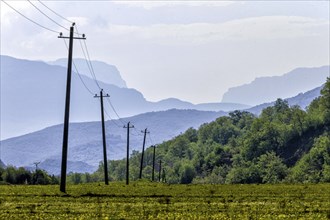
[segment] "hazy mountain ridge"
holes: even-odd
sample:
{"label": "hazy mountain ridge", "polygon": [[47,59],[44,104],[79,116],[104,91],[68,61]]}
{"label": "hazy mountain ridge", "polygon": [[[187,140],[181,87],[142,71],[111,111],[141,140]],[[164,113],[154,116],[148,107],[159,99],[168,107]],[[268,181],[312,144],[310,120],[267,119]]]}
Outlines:
{"label": "hazy mountain ridge", "polygon": [[[91,63],[92,66],[86,62],[86,60],[79,58],[74,58],[73,61],[79,72],[79,73],[91,78],[92,77],[90,72],[96,73],[95,74],[97,79],[105,83],[115,85],[121,88],[127,88],[126,82],[123,80],[116,66],[108,64],[104,62],[92,60]],[[62,58],[55,61],[48,62],[48,64],[54,65],[58,65],[67,68],[67,64],[68,62],[66,58]],[[73,69],[75,72],[75,68],[73,65]]]}
{"label": "hazy mountain ridge", "polygon": [[2,167],[3,168],[7,167],[6,166],[2,161],[0,158],[0,169]]}
{"label": "hazy mountain ridge", "polygon": [[252,106],[261,104],[266,102],[270,102],[279,98],[285,99],[294,96],[299,93],[308,91],[323,84],[326,80],[329,75],[330,70],[330,66],[321,66],[323,67],[307,68],[298,68],[291,71],[281,76],[265,77],[256,78],[253,82],[243,85],[231,88],[223,95],[222,102],[232,102],[245,104],[252,105]]}
{"label": "hazy mountain ridge", "polygon": [[[18,137],[1,141],[2,153],[2,160],[7,164],[18,166],[26,166],[31,167],[35,161],[43,162],[38,166],[50,172],[59,171],[62,146],[63,124],[54,126],[49,127],[42,130]],[[168,140],[178,135],[191,127],[197,128],[203,123],[212,121],[226,113],[220,112],[213,112],[190,110],[172,110],[146,113],[132,117],[123,119],[130,122],[136,126],[136,129],[131,129],[130,142],[131,151],[136,150],[141,151],[143,138],[141,130],[147,127],[151,131],[152,143],[148,137],[146,146],[148,146]],[[84,123],[71,123],[69,133],[69,142],[68,161],[72,162],[68,166],[69,171],[89,172],[92,168],[96,169],[99,162],[103,160],[103,155],[101,131],[101,122],[86,122]],[[115,124],[113,121],[106,121],[107,150],[108,159],[120,159],[126,156],[126,129],[123,129],[119,120],[115,120]],[[80,167],[76,162],[83,162],[86,166],[81,163]],[[57,163],[57,167],[54,167],[54,163]]]}
{"label": "hazy mountain ridge", "polygon": [[[297,105],[301,107],[300,108],[305,110],[308,105],[316,98],[320,96],[320,92],[323,87],[324,86],[321,86],[309,91],[308,91],[304,93],[301,93],[294,97],[285,99],[289,104],[291,106]],[[259,115],[263,109],[267,107],[272,106],[275,104],[275,101],[267,103],[266,103],[259,105],[253,107],[246,110],[254,114]]]}
{"label": "hazy mountain ridge", "polygon": [[[48,126],[61,123],[64,117],[64,104],[66,80],[66,69],[62,67],[49,65],[43,62],[20,60],[6,56],[1,56],[1,138],[7,137],[11,134],[18,135],[41,129]],[[95,99],[84,87],[76,73],[72,74],[71,98],[70,121],[92,121],[99,120],[100,116],[100,110],[99,99]],[[100,86],[111,95],[111,100],[115,106],[118,106],[122,115],[133,115],[137,112],[144,112],[148,110],[147,102],[141,93],[133,89],[122,88],[112,85],[99,82]],[[91,90],[95,91],[99,90],[94,81],[86,76],[80,75],[84,82]],[[130,100],[130,102],[122,101],[124,100]],[[134,105],[134,111],[131,110]]]}
{"label": "hazy mountain ridge", "polygon": [[[6,139],[10,137],[17,136],[42,129],[49,126],[62,123],[64,116],[64,107],[67,69],[58,65],[50,65],[44,62],[24,60],[1,55],[1,135],[0,139]],[[176,99],[169,99],[157,102],[150,102],[145,99],[142,93],[132,88],[121,88],[117,86],[99,81],[98,83],[110,97],[112,103],[121,117],[128,117],[146,112],[167,110],[172,108],[183,109],[201,109],[200,105],[196,105]],[[100,120],[100,107],[99,100],[85,88],[77,74],[73,71],[72,76],[71,97],[70,122],[77,122],[96,121]],[[211,104],[203,104],[202,108],[213,111],[241,109],[247,108],[247,105],[233,104],[224,104],[218,103],[217,105]],[[81,74],[81,78],[88,88],[94,93],[99,93],[99,89],[93,79]],[[105,107],[113,118],[115,116],[111,108],[107,102],[105,102]]]}

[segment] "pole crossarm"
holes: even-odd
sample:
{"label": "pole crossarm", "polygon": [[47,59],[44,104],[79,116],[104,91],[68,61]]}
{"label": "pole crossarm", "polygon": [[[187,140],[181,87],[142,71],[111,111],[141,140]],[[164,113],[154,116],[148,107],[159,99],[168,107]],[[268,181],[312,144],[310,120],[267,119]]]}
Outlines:
{"label": "pole crossarm", "polygon": [[[88,38],[84,37],[73,37],[73,39],[87,40],[86,39]],[[60,36],[62,35],[58,36],[58,38],[69,39],[70,39],[70,37]],[[83,36],[84,36],[84,35],[83,34]]]}

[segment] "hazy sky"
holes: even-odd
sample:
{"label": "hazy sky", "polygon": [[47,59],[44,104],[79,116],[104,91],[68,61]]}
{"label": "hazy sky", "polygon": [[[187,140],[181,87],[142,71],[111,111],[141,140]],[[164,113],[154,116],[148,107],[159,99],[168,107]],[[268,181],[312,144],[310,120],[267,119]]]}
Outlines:
{"label": "hazy sky", "polygon": [[[128,87],[135,88],[143,93],[147,100],[154,101],[170,97],[174,97],[195,103],[219,102],[228,88],[250,82],[256,77],[264,76],[279,75],[298,67],[308,67],[329,65],[329,1],[237,1],[233,2],[223,1],[156,1],[152,2],[134,1],[111,2],[107,1],[42,1],[48,6],[63,16],[76,22],[80,32],[86,34],[91,59],[104,61],[117,66]],[[58,34],[45,30],[28,21],[1,2],[1,54],[28,59],[49,61],[68,56],[62,40],[57,38]],[[28,1],[6,1],[25,15],[45,26],[68,35],[68,31],[58,26],[39,12]],[[63,26],[70,27],[70,23],[53,14],[37,1],[31,1],[38,7]],[[74,57],[83,57],[78,40],[74,46]]]}

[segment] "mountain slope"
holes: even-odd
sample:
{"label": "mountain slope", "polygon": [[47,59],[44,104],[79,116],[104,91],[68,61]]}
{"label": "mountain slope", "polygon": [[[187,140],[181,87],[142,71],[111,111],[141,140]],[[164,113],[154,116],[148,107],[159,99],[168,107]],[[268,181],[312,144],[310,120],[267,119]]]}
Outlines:
{"label": "mountain slope", "polygon": [[[321,86],[311,90],[304,93],[301,93],[293,97],[285,99],[291,107],[292,106],[296,105],[300,106],[301,109],[305,109],[313,100],[321,95],[320,92],[323,87],[324,86]],[[272,106],[275,104],[275,101],[267,103],[266,103],[252,107],[252,108],[247,109],[245,110],[254,114],[259,115],[263,109],[267,107]]]}
{"label": "mountain slope", "polygon": [[236,87],[231,88],[223,95],[222,102],[230,102],[246,104],[252,106],[275,100],[278,98],[286,98],[291,97],[299,93],[308,91],[324,83],[329,75],[330,70],[330,66],[321,66],[323,67],[309,68],[299,68],[292,70],[292,71],[281,76],[265,77],[257,78],[251,83]]}
{"label": "mountain slope", "polygon": [[6,166],[2,161],[0,158],[0,168],[5,168]]}
{"label": "mountain slope", "polygon": [[[59,170],[62,147],[63,124],[61,124],[22,136],[1,141],[2,155],[2,160],[7,164],[11,164],[17,166],[31,166],[34,162],[39,161],[43,162],[40,167],[50,171]],[[224,114],[223,112],[213,112],[190,110],[176,110],[172,110],[146,113],[121,120],[129,121],[136,126],[136,129],[131,129],[130,144],[131,150],[141,150],[143,137],[140,131],[147,127],[151,133],[152,143],[147,138],[147,146],[165,141],[174,137],[185,131],[190,127],[197,127],[206,122],[209,122]],[[101,126],[100,122],[88,122],[84,123],[71,123],[69,131],[69,146],[68,159],[71,163],[76,162],[83,162],[90,166],[96,168],[103,157],[102,147]],[[125,157],[126,153],[126,129],[123,129],[121,121],[106,121],[106,131],[108,151],[108,159],[119,159]],[[91,167],[79,166],[75,171],[71,166],[67,168],[72,171],[87,172]],[[57,162],[57,168],[54,168],[54,162]]]}
{"label": "mountain slope", "polygon": [[[20,60],[5,56],[1,56],[1,139],[34,131],[52,125],[62,123],[64,115],[64,104],[66,80],[66,69],[59,66],[54,66],[41,62],[24,60]],[[99,103],[98,99],[93,98],[94,94],[90,94],[81,82],[77,74],[73,72],[72,77],[71,98],[70,121],[88,121],[99,120],[100,116]],[[133,89],[122,88],[112,85],[99,82],[100,86],[111,95],[111,102],[120,109],[122,115],[133,115],[140,112],[144,112],[148,110],[148,103],[141,93]],[[91,79],[82,75],[81,77],[85,84],[93,91],[99,91],[95,82]]]}

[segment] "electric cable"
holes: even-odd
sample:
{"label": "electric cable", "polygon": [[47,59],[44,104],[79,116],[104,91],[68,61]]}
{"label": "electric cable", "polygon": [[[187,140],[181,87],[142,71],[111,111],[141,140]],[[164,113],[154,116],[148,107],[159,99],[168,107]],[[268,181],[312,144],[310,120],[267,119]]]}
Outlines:
{"label": "electric cable", "polygon": [[63,26],[51,18],[45,13],[41,10],[29,0],[27,0],[30,4],[42,14],[54,23],[60,27],[64,28],[65,30],[70,31],[69,29]]}
{"label": "electric cable", "polygon": [[40,27],[47,30],[52,32],[60,34],[59,33],[61,32],[57,31],[56,31],[47,27],[43,25],[42,25],[26,16],[20,12],[12,6],[3,0],[0,0],[3,2],[9,7],[19,14],[26,19]]}
{"label": "electric cable", "polygon": [[[92,92],[87,86],[83,80],[80,73],[79,72],[74,61],[75,60],[72,60],[72,64],[73,64],[76,71],[75,70],[76,74],[80,77],[79,78],[84,86],[91,95],[92,95],[96,94]],[[67,49],[69,49],[67,44],[64,38],[63,40],[65,45]]]}
{"label": "electric cable", "polygon": [[67,21],[72,24],[72,23],[76,23],[72,21],[71,21],[66,18],[62,16],[58,13],[53,10],[43,3],[42,1],[38,0],[42,5],[55,14],[61,18]]}

